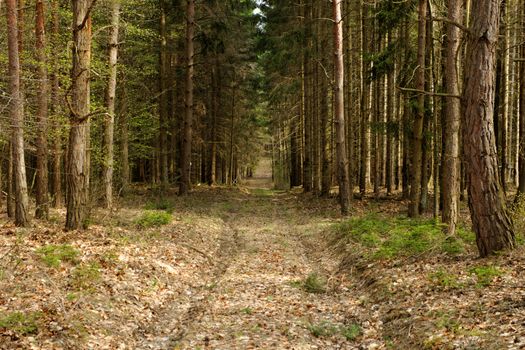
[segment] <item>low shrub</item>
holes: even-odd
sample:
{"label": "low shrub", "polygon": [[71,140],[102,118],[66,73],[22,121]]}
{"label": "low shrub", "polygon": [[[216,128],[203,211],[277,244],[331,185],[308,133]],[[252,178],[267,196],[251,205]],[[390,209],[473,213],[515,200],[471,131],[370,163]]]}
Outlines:
{"label": "low shrub", "polygon": [[13,312],[4,315],[0,314],[0,329],[10,330],[21,335],[25,335],[36,334],[38,331],[38,320],[42,317],[42,313],[38,312],[25,313],[21,312]]}
{"label": "low shrub", "polygon": [[405,217],[385,217],[372,213],[362,217],[352,218],[336,225],[333,230],[334,236],[332,243],[339,247],[345,247],[350,244],[357,244],[363,247],[369,257],[376,259],[389,259],[404,256],[413,256],[432,251],[453,255],[461,254],[475,241],[473,233],[460,227],[456,236],[446,236],[443,232],[443,226],[432,219],[428,220],[413,219]]}
{"label": "low shrub", "polygon": [[477,277],[477,285],[481,287],[485,287],[490,285],[496,277],[500,276],[504,273],[499,267],[491,265],[484,266],[478,266],[470,269],[469,272]]}
{"label": "low shrub", "polygon": [[77,258],[80,252],[70,245],[64,244],[62,245],[47,245],[37,249],[36,252],[40,257],[44,263],[50,267],[59,267],[62,262],[77,263]]}
{"label": "low shrub", "polygon": [[142,228],[146,228],[157,227],[169,224],[172,219],[172,215],[164,211],[146,211],[141,217],[136,220],[136,225]]}

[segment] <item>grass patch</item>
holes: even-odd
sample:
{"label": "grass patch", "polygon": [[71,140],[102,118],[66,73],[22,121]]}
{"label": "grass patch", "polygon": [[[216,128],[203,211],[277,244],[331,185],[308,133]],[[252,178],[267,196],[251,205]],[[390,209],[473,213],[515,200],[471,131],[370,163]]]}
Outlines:
{"label": "grass patch", "polygon": [[308,275],[304,280],[293,281],[289,282],[289,285],[295,288],[299,288],[309,293],[317,294],[326,293],[326,280],[322,277],[317,274],[318,273],[313,272]]}
{"label": "grass patch", "polygon": [[93,290],[97,283],[101,280],[101,275],[99,263],[93,262],[91,263],[81,264],[73,270],[71,283],[73,287],[79,290]]}
{"label": "grass patch", "polygon": [[0,329],[4,329],[13,331],[21,335],[26,335],[35,334],[38,332],[38,328],[37,321],[42,317],[42,313],[38,312],[25,313],[19,312],[12,312],[12,313],[0,315]]}
{"label": "grass patch", "polygon": [[160,200],[149,202],[143,207],[147,210],[152,211],[158,210],[156,211],[164,211],[168,213],[172,213],[174,211],[175,207],[173,203],[168,200],[164,199],[158,199]]}
{"label": "grass patch", "polygon": [[70,245],[64,244],[62,245],[47,245],[37,249],[36,252],[47,266],[56,268],[59,267],[62,262],[69,262],[75,264],[77,263],[77,258],[80,252]]}
{"label": "grass patch", "polygon": [[252,315],[253,313],[253,309],[249,308],[251,307],[246,307],[242,309],[241,308],[241,312],[247,315]]}
{"label": "grass patch", "polygon": [[146,228],[157,227],[169,224],[172,219],[172,215],[164,211],[146,211],[142,216],[135,221],[136,225],[142,228]]}
{"label": "grass patch", "polygon": [[326,321],[324,321],[317,324],[308,324],[307,328],[312,335],[317,338],[323,338],[332,337],[339,334],[339,335],[343,336],[346,340],[351,341],[355,340],[361,333],[361,327],[357,324],[352,324],[348,326],[341,325],[337,325]]}
{"label": "grass patch", "polygon": [[476,276],[477,280],[477,285],[480,287],[486,287],[490,285],[496,277],[500,276],[504,273],[499,267],[490,265],[485,266],[480,266],[472,268],[468,271],[472,274]]}
{"label": "grass patch", "polygon": [[446,271],[442,269],[439,269],[439,270],[430,274],[429,277],[430,281],[435,285],[444,288],[457,288],[461,287],[461,285],[458,280],[457,276]]}
{"label": "grass patch", "polygon": [[254,189],[249,189],[250,193],[256,196],[266,197],[269,196],[273,196],[275,191],[270,189],[258,188]]}
{"label": "grass patch", "polygon": [[376,259],[390,259],[402,256],[413,256],[433,251],[450,255],[459,255],[472,245],[474,238],[472,233],[459,227],[457,237],[446,236],[443,232],[443,226],[432,219],[428,220],[411,219],[406,217],[384,217],[373,213],[364,216],[350,219],[338,224],[333,228],[334,234],[333,245],[345,247],[349,244],[357,244],[362,246],[370,257]]}

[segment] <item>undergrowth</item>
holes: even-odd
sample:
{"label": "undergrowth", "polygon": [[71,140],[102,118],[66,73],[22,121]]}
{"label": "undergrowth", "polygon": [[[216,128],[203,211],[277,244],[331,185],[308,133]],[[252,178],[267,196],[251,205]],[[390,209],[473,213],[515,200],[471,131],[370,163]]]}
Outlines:
{"label": "undergrowth", "polygon": [[316,294],[326,293],[326,280],[322,277],[317,274],[318,273],[313,272],[308,275],[304,280],[294,281],[289,284],[292,286],[298,288],[300,288],[309,293]]}
{"label": "undergrowth", "polygon": [[345,248],[350,244],[357,244],[361,246],[368,257],[375,259],[390,259],[405,256],[414,256],[431,252],[443,253],[450,255],[456,255],[464,253],[468,248],[472,246],[475,240],[473,233],[459,226],[456,236],[446,236],[443,232],[443,226],[432,219],[412,219],[405,217],[385,217],[375,213],[360,217],[352,218],[336,225],[333,230],[334,234],[332,243],[341,248]]}
{"label": "undergrowth", "polygon": [[169,224],[172,220],[172,216],[170,213],[163,211],[145,211],[135,222],[138,227],[145,228],[157,227]]}
{"label": "undergrowth", "polygon": [[0,314],[0,329],[4,329],[12,331],[21,335],[25,335],[34,334],[38,332],[38,320],[42,317],[42,313],[38,312],[25,313],[19,312],[13,312],[6,314]]}
{"label": "undergrowth", "polygon": [[63,244],[61,245],[46,245],[40,248],[35,251],[40,257],[43,262],[50,267],[54,267],[55,268],[59,267],[62,262],[76,263],[79,252],[75,248],[70,245]]}
{"label": "undergrowth", "polygon": [[314,337],[318,338],[322,338],[331,337],[339,334],[345,338],[349,341],[354,341],[361,333],[361,327],[357,324],[351,324],[347,326],[343,325],[337,325],[327,321],[325,321],[315,324],[311,323],[307,325],[307,328]]}
{"label": "undergrowth", "polygon": [[174,211],[175,207],[174,203],[173,203],[166,199],[158,199],[158,200],[150,202],[147,203],[144,208],[151,211],[157,210],[164,211],[168,213],[172,213]]}
{"label": "undergrowth", "polygon": [[477,277],[477,285],[480,287],[486,287],[492,284],[493,280],[497,277],[502,275],[503,271],[499,267],[491,265],[484,266],[478,266],[470,269],[469,272]]}

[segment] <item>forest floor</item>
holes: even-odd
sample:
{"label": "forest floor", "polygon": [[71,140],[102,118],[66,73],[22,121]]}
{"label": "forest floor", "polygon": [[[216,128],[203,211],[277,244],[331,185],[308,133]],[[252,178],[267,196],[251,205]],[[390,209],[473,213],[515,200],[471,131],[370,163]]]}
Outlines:
{"label": "forest floor", "polygon": [[454,242],[437,238],[439,227],[427,220],[412,222],[404,218],[405,203],[393,199],[374,200],[370,198],[354,204],[352,219],[341,219],[334,199],[321,199],[295,191],[274,191],[267,174],[261,174],[234,189],[197,187],[190,196],[182,198],[166,191],[161,198],[140,187],[113,212],[94,211],[91,228],[82,232],[65,232],[61,229],[64,217],[63,210],[52,211],[52,223],[37,222],[33,229],[17,229],[2,217],[0,235],[0,349],[519,349],[525,347],[525,286],[522,273],[525,267],[524,248],[485,260],[477,259],[472,238],[466,230]]}

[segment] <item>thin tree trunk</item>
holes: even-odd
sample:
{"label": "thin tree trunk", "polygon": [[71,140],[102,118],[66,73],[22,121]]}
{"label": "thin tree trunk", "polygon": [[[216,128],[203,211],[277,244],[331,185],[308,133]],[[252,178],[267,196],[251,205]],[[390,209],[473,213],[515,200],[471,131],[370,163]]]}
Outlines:
{"label": "thin tree trunk", "polygon": [[45,12],[43,0],[37,0],[36,5],[36,52],[38,67],[39,88],[37,94],[38,105],[37,112],[37,121],[38,125],[36,145],[37,149],[36,170],[37,174],[36,179],[36,208],[35,217],[42,219],[47,219],[49,212],[48,179],[48,161],[47,132],[48,110],[48,80],[47,67],[45,31]]}
{"label": "thin tree trunk", "polygon": [[[59,60],[58,55],[53,55],[52,64],[52,73],[50,77],[51,84],[51,113],[53,120],[54,131],[53,150],[53,159],[52,166],[53,170],[52,183],[52,189],[53,205],[55,208],[63,206],[62,177],[62,135],[61,130],[62,124],[60,118],[61,105],[59,95]],[[55,50],[58,46],[59,27],[58,1],[52,1],[52,35],[53,47]]]}
{"label": "thin tree trunk", "polygon": [[117,80],[118,41],[119,31],[120,5],[120,0],[112,0],[111,5],[111,26],[109,38],[109,75],[106,100],[107,106],[107,115],[105,120],[104,141],[105,153],[104,170],[105,206],[109,209],[113,207],[113,183],[114,161],[114,132],[115,110],[115,104]]}
{"label": "thin tree trunk", "polygon": [[[413,134],[412,173],[412,178],[410,192],[409,217],[418,217],[420,213],[419,209],[421,196],[422,166],[422,152],[423,130],[425,114],[425,95],[421,93],[418,95],[417,110],[413,126]],[[425,59],[426,37],[426,28],[427,0],[419,0],[418,13],[419,13],[418,36],[418,65],[416,81],[416,88],[422,92],[425,88]]]}
{"label": "thin tree trunk", "polygon": [[309,4],[304,3],[304,17],[306,22],[305,25],[303,61],[302,63],[303,69],[303,94],[304,116],[304,151],[303,174],[303,186],[304,192],[311,192],[313,187],[312,176],[313,175],[312,168],[312,121],[313,111],[311,107],[311,85],[310,81],[312,73],[311,68],[312,64],[309,58],[309,53],[311,46],[312,7],[311,1],[305,1]]}
{"label": "thin tree trunk", "polygon": [[71,75],[72,83],[71,94],[69,103],[70,109],[70,126],[67,167],[67,205],[66,230],[74,230],[86,227],[88,223],[89,209],[89,175],[90,171],[89,148],[90,86],[89,88],[91,52],[91,12],[96,0],[72,0],[73,16],[73,42],[72,59],[73,65]]}
{"label": "thin tree trunk", "polygon": [[160,174],[158,174],[160,178],[160,182],[163,187],[166,187],[168,183],[168,158],[167,143],[168,109],[169,90],[168,81],[168,55],[167,51],[166,6],[165,1],[161,0],[160,6],[161,10],[160,21],[160,49],[159,72],[159,85],[160,89],[159,104],[159,158],[158,156]]}
{"label": "thin tree trunk", "polygon": [[[443,206],[442,219],[446,227],[447,234],[451,235],[455,234],[458,216],[460,172],[459,165],[459,136],[461,105],[460,99],[453,97],[447,97],[444,105],[445,113],[445,131],[443,166]],[[461,38],[461,33],[459,28],[452,24],[446,24],[447,28],[446,30],[445,63],[445,90],[447,94],[454,95],[459,95],[459,73],[457,67],[458,54]],[[463,18],[461,1],[457,0],[448,0],[448,18],[454,22],[461,23]]]}
{"label": "thin tree trunk", "polygon": [[[392,193],[394,182],[393,169],[394,171],[393,160],[393,146],[391,130],[391,125],[393,124],[394,110],[394,95],[395,91],[394,84],[394,71],[390,71],[392,72],[388,72],[387,79],[387,91],[386,126],[385,131],[386,143],[386,170],[385,179],[386,185],[387,195],[391,195]],[[392,41],[392,32],[389,32],[387,38],[389,46]]]}
{"label": "thin tree trunk", "polygon": [[122,95],[121,100],[122,106],[120,110],[119,121],[121,133],[121,170],[121,184],[122,188],[121,192],[125,196],[128,191],[130,180],[129,154],[129,150],[128,111],[128,100],[126,84],[123,82]]}
{"label": "thin tree trunk", "polygon": [[184,195],[188,194],[191,188],[191,160],[193,112],[193,85],[194,63],[194,42],[193,44],[194,34],[195,4],[194,0],[187,0],[187,7],[186,52],[187,65],[186,69],[185,106],[184,131],[181,161],[181,180],[179,188],[179,194]]}
{"label": "thin tree trunk", "polygon": [[20,89],[20,66],[19,53],[17,7],[16,0],[6,0],[6,11],[8,31],[8,48],[9,70],[9,91],[11,96],[11,100],[9,112],[12,131],[13,168],[15,195],[15,225],[25,227],[29,226],[30,222],[28,211],[28,192],[26,178],[26,174],[24,150],[24,136],[23,131],[24,107]]}
{"label": "thin tree trunk", "polygon": [[511,219],[507,209],[501,182],[499,177],[497,153],[493,125],[494,106],[491,102],[494,98],[495,65],[499,28],[499,14],[500,10],[498,1],[474,1],[472,5],[472,13],[465,74],[464,107],[465,122],[463,135],[470,209],[473,228],[476,235],[479,252],[482,257],[489,255],[506,248],[513,248],[515,244],[515,236]]}
{"label": "thin tree trunk", "polygon": [[348,168],[348,161],[346,151],[346,139],[344,109],[344,70],[343,47],[343,22],[341,12],[341,0],[333,0],[334,38],[334,60],[335,74],[334,97],[335,95],[334,117],[336,129],[336,153],[338,172],[339,196],[341,208],[341,213],[346,216],[349,213],[350,205],[350,196]]}
{"label": "thin tree trunk", "polygon": [[[362,198],[366,193],[367,187],[370,181],[370,89],[371,87],[369,73],[369,65],[365,64],[365,60],[362,60],[362,76],[361,117],[361,127],[360,131],[361,145],[360,166],[359,187]],[[364,53],[369,42],[368,29],[368,25],[369,5],[365,3],[362,5],[361,26],[361,52]]]}
{"label": "thin tree trunk", "polygon": [[[518,190],[518,194],[522,196],[525,194],[525,43],[522,43],[520,47],[520,54],[522,61],[520,62],[519,91],[519,148],[518,163],[519,169]],[[521,18],[522,28],[525,28],[525,6],[523,6],[521,14]],[[518,195],[517,200],[520,199]]]}

